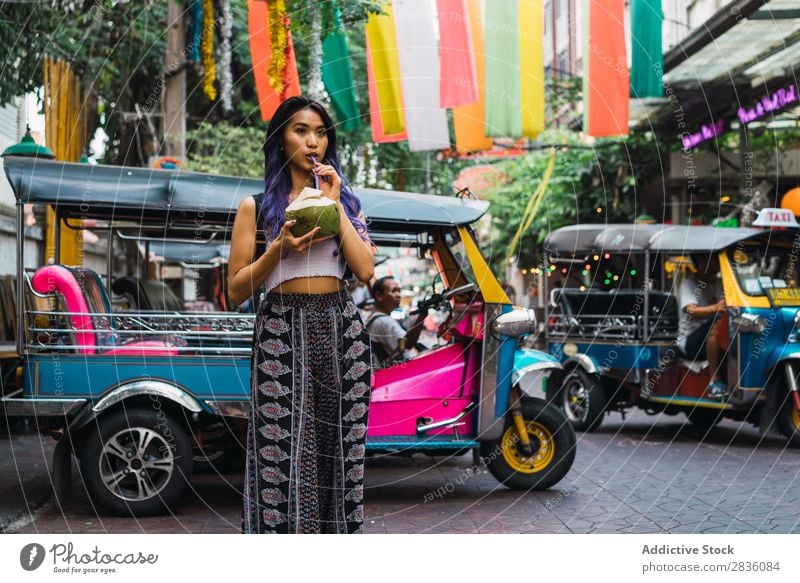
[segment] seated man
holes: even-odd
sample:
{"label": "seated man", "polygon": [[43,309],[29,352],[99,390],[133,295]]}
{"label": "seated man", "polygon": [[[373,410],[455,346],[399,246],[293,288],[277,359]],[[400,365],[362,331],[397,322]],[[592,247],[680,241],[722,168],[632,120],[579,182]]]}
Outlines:
{"label": "seated man", "polygon": [[719,270],[719,263],[716,254],[705,254],[692,257],[697,270],[695,274],[687,276],[680,285],[678,296],[678,302],[680,310],[680,322],[678,338],[678,347],[689,360],[707,360],[712,380],[706,393],[712,398],[723,399],[728,396],[728,388],[721,376],[721,365],[722,349],[717,339],[717,329],[726,311],[726,305],[717,277]]}
{"label": "seated man", "polygon": [[389,314],[400,305],[400,285],[390,276],[377,279],[372,285],[372,295],[374,299],[374,311],[367,320],[366,327],[370,336],[374,366],[383,366],[399,355],[405,355],[406,347],[413,348],[422,332],[427,310],[421,311],[408,331],[404,330],[400,323]]}

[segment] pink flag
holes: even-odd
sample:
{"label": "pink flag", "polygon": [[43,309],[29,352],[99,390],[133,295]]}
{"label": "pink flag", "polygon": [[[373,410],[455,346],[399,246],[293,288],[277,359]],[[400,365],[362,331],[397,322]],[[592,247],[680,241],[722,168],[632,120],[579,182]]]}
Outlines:
{"label": "pink flag", "polygon": [[441,68],[440,77],[440,107],[450,108],[477,102],[479,97],[478,92],[476,66],[466,0],[437,0]]}

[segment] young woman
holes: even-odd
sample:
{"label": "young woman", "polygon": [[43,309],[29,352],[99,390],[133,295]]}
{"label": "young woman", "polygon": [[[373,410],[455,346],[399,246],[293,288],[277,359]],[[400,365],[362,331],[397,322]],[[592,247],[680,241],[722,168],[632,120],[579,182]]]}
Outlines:
{"label": "young woman", "polygon": [[[347,266],[360,281],[368,281],[373,277],[374,257],[360,203],[341,173],[336,147],[336,133],[329,115],[320,104],[304,97],[291,97],[279,107],[269,125],[265,146],[265,192],[242,200],[234,221],[229,262],[228,289],[230,300],[238,305],[265,287],[266,293],[257,306],[252,362],[251,403],[248,434],[242,527],[244,533],[352,533],[361,531],[365,440],[370,392],[370,361],[369,340],[364,325],[343,281]],[[314,187],[316,174],[320,190],[337,205],[341,222],[337,238],[314,238],[320,227],[299,238],[290,233],[294,221],[285,221],[285,209],[306,186]],[[256,230],[264,234],[267,246],[256,245]]]}

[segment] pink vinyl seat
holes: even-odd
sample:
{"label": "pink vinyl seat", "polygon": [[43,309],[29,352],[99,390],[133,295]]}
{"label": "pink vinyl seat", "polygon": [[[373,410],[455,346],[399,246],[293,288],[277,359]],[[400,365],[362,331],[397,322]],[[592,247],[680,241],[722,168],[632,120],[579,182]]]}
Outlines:
{"label": "pink vinyl seat", "polygon": [[111,306],[105,288],[99,276],[92,270],[82,267],[72,267],[56,264],[42,267],[37,270],[32,279],[32,287],[37,293],[46,294],[58,293],[62,296],[68,312],[80,354],[131,355],[142,356],[175,355],[179,352],[174,345],[158,340],[139,340],[120,342],[117,336],[110,328],[107,316],[112,316]]}

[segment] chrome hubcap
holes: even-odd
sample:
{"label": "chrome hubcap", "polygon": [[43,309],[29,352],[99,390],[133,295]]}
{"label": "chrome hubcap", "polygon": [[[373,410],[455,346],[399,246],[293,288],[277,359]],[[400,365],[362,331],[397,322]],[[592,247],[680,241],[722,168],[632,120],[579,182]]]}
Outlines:
{"label": "chrome hubcap", "polygon": [[587,388],[577,379],[574,378],[569,380],[562,391],[563,409],[570,422],[580,422],[584,421],[588,411],[587,403],[588,395]]}
{"label": "chrome hubcap", "polygon": [[107,489],[118,498],[128,501],[141,501],[149,499],[159,494],[170,480],[175,469],[175,460],[169,445],[161,435],[149,428],[135,427],[119,431],[105,442],[99,460],[100,477]]}

